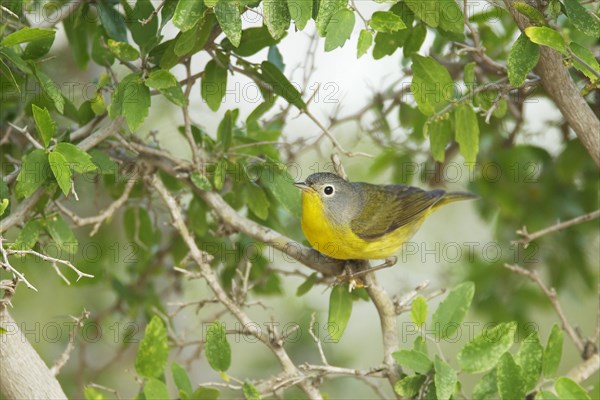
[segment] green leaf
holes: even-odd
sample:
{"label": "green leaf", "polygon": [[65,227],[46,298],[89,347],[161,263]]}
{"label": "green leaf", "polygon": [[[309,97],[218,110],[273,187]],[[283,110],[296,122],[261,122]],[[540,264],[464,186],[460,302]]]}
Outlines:
{"label": "green leaf", "polygon": [[125,42],[119,42],[112,39],[108,39],[107,44],[110,51],[118,58],[124,61],[133,61],[139,58],[140,54],[137,49]]}
{"label": "green leaf", "polygon": [[51,139],[56,133],[56,125],[45,106],[43,109],[32,103],[32,110],[34,118],[38,131],[46,148],[49,144]]}
{"label": "green leaf", "polygon": [[470,104],[460,104],[455,111],[455,138],[460,147],[460,152],[468,163],[472,163],[476,161],[477,154],[479,150],[479,125],[476,114]]}
{"label": "green leaf", "polygon": [[316,283],[318,276],[317,272],[313,273],[299,286],[298,287],[296,292],[296,296],[300,297],[307,293],[314,285]]}
{"label": "green leaf", "polygon": [[285,65],[283,61],[283,58],[277,46],[270,46],[268,52],[267,60],[276,66],[279,70],[283,72],[285,68]]}
{"label": "green leaf", "polygon": [[350,37],[352,33],[355,23],[355,13],[347,9],[341,9],[333,15],[327,27],[325,43],[325,51],[327,52],[343,46]]}
{"label": "green leaf", "polygon": [[273,38],[265,25],[260,27],[253,27],[243,30],[239,46],[236,49],[227,38],[223,40],[222,45],[224,49],[233,51],[235,53],[241,56],[246,57],[250,56],[267,47],[270,47],[275,45],[279,42]]}
{"label": "green leaf", "polygon": [[150,378],[145,382],[143,392],[144,392],[144,396],[146,400],[162,400],[169,399],[170,397],[165,383],[157,379],[153,378]]}
{"label": "green leaf", "polygon": [[430,116],[441,109],[452,97],[454,88],[453,81],[447,69],[432,58],[414,54],[412,58],[413,79],[411,85],[411,90],[414,95],[420,111],[425,115]]}
{"label": "green leaf", "polygon": [[537,65],[539,58],[539,46],[529,40],[529,38],[522,32],[513,45],[508,56],[507,63],[508,74],[509,82],[516,87],[520,87],[524,82],[528,74]]}
{"label": "green leaf", "polygon": [[94,34],[92,41],[92,45],[91,56],[94,61],[98,64],[102,66],[109,67],[114,63],[114,57],[112,53],[101,44],[101,40],[106,43],[106,40],[102,29],[98,28]]}
{"label": "green leaf", "polygon": [[227,83],[227,69],[220,66],[217,60],[213,59],[207,63],[204,71],[204,75],[201,81],[201,93],[202,97],[212,111],[217,111],[220,106],[225,95]]}
{"label": "green leaf", "polygon": [[171,87],[177,85],[178,81],[174,75],[168,71],[162,69],[158,69],[150,73],[144,82],[145,85],[151,88],[160,89],[170,88]]}
{"label": "green leaf", "polygon": [[287,0],[288,10],[291,18],[294,22],[297,30],[303,30],[312,15],[313,9],[313,1],[309,0]]}
{"label": "green leaf", "polygon": [[581,4],[578,0],[564,0],[564,4],[567,16],[574,26],[586,35],[596,38],[600,37],[600,22],[584,7]]}
{"label": "green leaf", "polygon": [[504,352],[500,358],[497,369],[497,381],[499,394],[501,399],[503,400],[524,399],[526,393],[524,380],[521,372],[521,368],[515,362],[512,356],[509,352]]}
{"label": "green leaf", "polygon": [[549,377],[555,374],[559,366],[562,355],[564,333],[556,323],[552,329],[545,348],[544,351],[542,369],[544,377]]}
{"label": "green leaf", "polygon": [[520,13],[527,17],[533,25],[545,26],[547,24],[543,14],[537,9],[526,3],[518,1],[520,2],[513,2],[512,4],[515,9]]}
{"label": "green leaf", "polygon": [[4,215],[10,203],[10,200],[7,198],[1,198],[0,203],[0,216]]}
{"label": "green leaf", "polygon": [[365,29],[362,29],[359,35],[357,47],[357,58],[359,58],[363,56],[371,46],[373,42],[373,37],[371,32]]}
{"label": "green leaf", "polygon": [[270,205],[269,200],[263,189],[259,186],[255,184],[251,183],[245,186],[247,190],[247,203],[248,207],[256,216],[262,220],[266,220],[268,218]]}
{"label": "green leaf", "polygon": [[68,196],[71,190],[71,170],[67,161],[65,157],[59,152],[54,151],[48,154],[48,159],[51,169],[56,180],[58,184],[65,196]]}
{"label": "green leaf", "polygon": [[243,383],[242,389],[245,400],[260,400],[261,398],[260,393],[256,387],[252,384],[247,381]]}
{"label": "green leaf", "polygon": [[59,86],[54,82],[45,74],[36,68],[34,71],[36,77],[44,92],[52,102],[59,113],[63,114],[64,111],[65,101],[59,89]]}
{"label": "green leaf", "polygon": [[555,394],[549,391],[545,390],[540,390],[542,391],[537,392],[535,396],[535,400],[561,400]]}
{"label": "green leaf", "polygon": [[277,201],[293,215],[300,218],[301,212],[300,193],[298,189],[292,185],[293,181],[285,170],[280,170],[277,168],[270,168],[264,171],[263,178],[263,186],[267,188],[273,195]]}
{"label": "green leaf", "polygon": [[484,372],[494,368],[503,353],[509,349],[513,343],[514,335],[516,328],[516,322],[502,323],[489,330],[485,330],[464,346],[460,351],[457,358],[459,365],[464,371],[473,373]]}
{"label": "green leaf", "polygon": [[419,22],[413,29],[411,29],[403,47],[403,51],[404,57],[410,57],[414,52],[418,52],[423,44],[425,40],[427,33],[427,29],[425,25]]}
{"label": "green leaf", "polygon": [[547,27],[532,27],[525,28],[524,32],[529,38],[532,42],[549,47],[563,54],[567,54],[565,41],[559,32],[551,28]]}
{"label": "green leaf", "polygon": [[193,28],[203,16],[205,8],[204,4],[202,0],[179,0],[175,9],[172,21],[175,26],[183,32],[185,32]]}
{"label": "green leaf", "polygon": [[118,166],[116,162],[111,159],[106,153],[96,149],[94,149],[89,152],[92,161],[98,170],[100,174],[105,175],[112,175],[116,174],[118,170]]}
{"label": "green leaf", "polygon": [[347,4],[347,0],[322,0],[318,3],[319,5],[318,12],[315,21],[316,26],[318,34],[323,38],[326,34],[328,25],[334,14],[335,14],[341,9],[346,8]]}
{"label": "green leaf", "polygon": [[227,339],[225,330],[223,326],[219,321],[216,321],[208,327],[206,338],[205,349],[206,357],[211,367],[215,370],[225,372],[230,367],[231,361],[231,349]]}
{"label": "green leaf", "polygon": [[161,318],[155,315],[151,320],[146,327],[144,336],[140,344],[135,361],[135,368],[138,374],[146,378],[154,378],[162,376],[166,367],[169,351],[167,333],[165,325]]}
{"label": "green leaf", "polygon": [[457,33],[463,33],[464,25],[464,17],[462,11],[458,6],[454,0],[406,0],[405,3],[414,13],[417,17],[428,25],[434,28],[440,27],[442,30]]}
{"label": "green leaf", "polygon": [[159,42],[159,38],[157,37],[158,27],[158,18],[155,16],[144,25],[140,22],[148,19],[155,10],[151,0],[137,0],[132,11],[127,14],[127,21],[133,38],[135,42],[139,47],[142,52],[147,53]]}
{"label": "green leaf", "polygon": [[192,394],[193,390],[187,371],[183,367],[174,361],[171,365],[171,370],[174,382],[179,391],[183,391],[187,394]]}
{"label": "green leaf", "polygon": [[70,143],[61,142],[56,145],[53,152],[57,152],[61,154],[65,159],[73,170],[79,173],[85,173],[91,171],[96,170],[96,166],[92,161],[91,155],[86,152],[82,150],[78,147]]}
{"label": "green leaf", "polygon": [[290,14],[286,2],[281,0],[263,0],[263,12],[264,22],[273,38],[277,40],[281,39],[285,34],[290,25]]}
{"label": "green leaf", "polygon": [[428,131],[430,142],[431,151],[434,159],[439,162],[444,162],[445,156],[446,148],[452,136],[451,127],[451,123],[448,119],[446,119],[431,122],[428,126]]}
{"label": "green leaf", "polygon": [[46,227],[50,236],[56,243],[61,251],[64,251],[69,254],[76,254],[78,245],[78,242],[74,234],[68,224],[61,215],[55,215],[46,220]]}
{"label": "green leaf", "polygon": [[218,142],[222,145],[224,151],[226,152],[231,144],[233,132],[233,121],[232,114],[231,110],[227,110],[217,129],[217,138]]}
{"label": "green leaf", "polygon": [[379,32],[392,32],[407,28],[401,17],[397,15],[390,11],[377,11],[372,14],[371,19],[369,23],[371,27],[375,30]]}
{"label": "green leaf", "polygon": [[377,33],[374,40],[373,54],[373,58],[376,60],[383,58],[385,56],[392,55],[396,50],[404,45],[410,33],[410,30],[406,29],[395,32],[388,33],[382,32]]}
{"label": "green leaf", "polygon": [[211,185],[209,180],[203,175],[202,175],[197,172],[193,172],[191,175],[191,180],[194,185],[200,189],[204,191],[211,191],[212,189],[212,185]]}
{"label": "green leaf", "polygon": [[585,390],[577,383],[571,379],[567,377],[561,377],[556,380],[554,387],[557,394],[560,399],[571,399],[586,400],[590,400],[591,398]]}
{"label": "green leaf", "polygon": [[489,400],[498,398],[497,393],[497,382],[496,369],[494,368],[489,372],[481,378],[481,379],[475,386],[473,390],[472,397],[473,400]]}
{"label": "green leaf", "polygon": [[578,44],[579,43],[571,42],[569,47],[573,54],[584,62],[579,61],[576,57],[572,57],[572,61],[575,68],[582,72],[585,76],[589,78],[592,83],[596,82],[598,79],[598,77],[593,71],[600,73],[600,65],[596,59],[593,53],[588,49]]}
{"label": "green leaf", "polygon": [[113,119],[122,114],[126,119],[130,130],[135,131],[141,124],[147,115],[150,107],[150,93],[149,89],[143,82],[138,73],[131,73],[122,79],[119,83],[113,95],[113,99],[108,109],[109,115]]}
{"label": "green leaf", "polygon": [[290,103],[302,110],[306,108],[306,104],[302,99],[301,94],[275,65],[267,61],[263,61],[261,64],[261,76],[264,82],[268,84],[274,93],[282,97]]}
{"label": "green leaf", "polygon": [[87,400],[104,400],[105,396],[100,392],[94,388],[87,385],[84,389],[84,398]]}
{"label": "green leaf", "polygon": [[52,172],[50,168],[47,154],[41,149],[36,149],[22,157],[22,162],[21,169],[18,176],[15,191],[18,198],[28,197],[32,195],[39,187],[43,183],[52,176]]}
{"label": "green leaf", "polygon": [[434,363],[435,373],[434,378],[436,394],[438,400],[448,400],[454,393],[456,389],[457,379],[457,373],[450,365],[436,355]]}
{"label": "green leaf", "polygon": [[416,375],[414,376],[407,376],[398,381],[394,385],[394,390],[396,393],[404,398],[412,398],[416,396],[419,392],[425,381],[427,377],[424,375]]}
{"label": "green leaf", "polygon": [[428,305],[425,299],[422,295],[418,295],[413,301],[411,307],[411,318],[414,324],[421,327],[425,323],[427,316],[428,309]]}
{"label": "green leaf", "polygon": [[23,227],[20,231],[17,237],[13,243],[11,247],[18,250],[28,250],[32,248],[37,243],[42,227],[38,220],[29,220]]}
{"label": "green leaf", "polygon": [[[42,39],[29,42],[24,51],[21,57],[25,60],[30,60],[37,59],[47,54],[51,48],[54,41],[54,36]],[[67,21],[63,21],[64,24]]]}
{"label": "green leaf", "polygon": [[50,38],[54,38],[56,31],[50,29],[34,28],[30,28],[26,27],[21,29],[6,36],[0,43],[1,46],[8,47],[23,43],[39,40],[42,40]]}
{"label": "green leaf", "polygon": [[[218,22],[223,31],[234,47],[238,47],[241,40],[241,33],[242,29],[241,16],[239,10],[239,5],[238,1],[224,0],[219,0],[214,8],[215,13]],[[180,0],[184,2],[188,0]]]}
{"label": "green leaf", "polygon": [[440,304],[432,316],[432,324],[436,334],[436,338],[442,339],[451,336],[458,328],[464,319],[473,298],[475,287],[472,282],[465,282],[451,289],[446,298]]}
{"label": "green leaf", "polygon": [[340,284],[333,287],[330,294],[329,305],[327,329],[329,337],[333,342],[338,342],[341,338],[348,324],[352,311],[353,300],[347,285]]}
{"label": "green leaf", "polygon": [[218,389],[199,386],[193,393],[190,397],[190,400],[194,399],[195,400],[217,400],[219,397],[220,393]]}
{"label": "green leaf", "polygon": [[392,353],[393,357],[398,364],[404,368],[408,368],[412,370],[416,373],[422,374],[426,374],[433,368],[433,364],[426,354],[416,350],[402,350]]}
{"label": "green leaf", "polygon": [[413,344],[413,350],[418,351],[426,355],[428,355],[427,343],[426,343],[425,339],[421,336],[417,336]]}
{"label": "green leaf", "polygon": [[127,29],[124,16],[112,7],[110,0],[100,0],[95,3],[99,6],[98,12],[102,25],[109,37],[119,42],[127,42]]}
{"label": "green leaf", "polygon": [[159,89],[159,92],[168,100],[174,104],[178,106],[184,106],[188,104],[188,100],[185,96],[182,87],[178,82],[176,85],[168,88],[163,89]]}
{"label": "green leaf", "polygon": [[529,391],[533,389],[541,375],[543,354],[544,350],[539,338],[537,332],[533,332],[523,341],[515,358],[516,363],[521,367],[525,390]]}
{"label": "green leaf", "polygon": [[226,175],[227,165],[227,160],[225,159],[221,159],[217,164],[217,165],[214,172],[214,177],[213,177],[215,189],[219,192],[223,187]]}

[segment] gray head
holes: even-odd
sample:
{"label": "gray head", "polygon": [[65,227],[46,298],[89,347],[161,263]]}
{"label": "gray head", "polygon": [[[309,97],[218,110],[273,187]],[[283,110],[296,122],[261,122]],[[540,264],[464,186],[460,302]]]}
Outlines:
{"label": "gray head", "polygon": [[307,194],[316,194],[320,199],[328,216],[339,224],[345,225],[359,213],[362,205],[362,194],[360,190],[356,190],[353,183],[347,181],[334,173],[315,173],[307,177],[305,182],[298,182],[294,184]]}

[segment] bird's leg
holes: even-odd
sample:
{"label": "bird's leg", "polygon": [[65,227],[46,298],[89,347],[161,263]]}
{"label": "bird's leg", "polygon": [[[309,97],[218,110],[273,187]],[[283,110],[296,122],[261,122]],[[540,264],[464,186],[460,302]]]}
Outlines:
{"label": "bird's leg", "polygon": [[390,267],[396,264],[397,262],[397,256],[393,256],[386,259],[385,260],[382,264],[363,270],[353,273],[348,276],[349,279],[355,279],[368,273],[375,272],[375,271]]}

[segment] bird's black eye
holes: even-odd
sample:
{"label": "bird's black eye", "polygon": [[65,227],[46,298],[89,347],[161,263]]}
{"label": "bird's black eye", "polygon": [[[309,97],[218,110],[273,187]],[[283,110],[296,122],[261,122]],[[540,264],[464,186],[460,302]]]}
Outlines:
{"label": "bird's black eye", "polygon": [[323,191],[325,195],[329,196],[333,194],[334,193],[334,189],[333,186],[329,185],[327,186],[325,186]]}

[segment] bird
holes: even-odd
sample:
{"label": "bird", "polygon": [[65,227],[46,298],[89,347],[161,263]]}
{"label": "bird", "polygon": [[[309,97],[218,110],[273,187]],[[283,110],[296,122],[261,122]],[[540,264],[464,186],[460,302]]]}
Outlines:
{"label": "bird", "polygon": [[320,172],[309,175],[304,182],[295,182],[294,185],[301,190],[301,227],[309,243],[319,252],[334,259],[343,260],[357,260],[388,259],[398,252],[402,245],[416,233],[425,219],[434,211],[447,204],[457,201],[479,198],[475,194],[464,192],[446,192],[440,189],[428,191],[407,185],[393,184],[380,185],[361,182],[350,182],[333,173]]}

